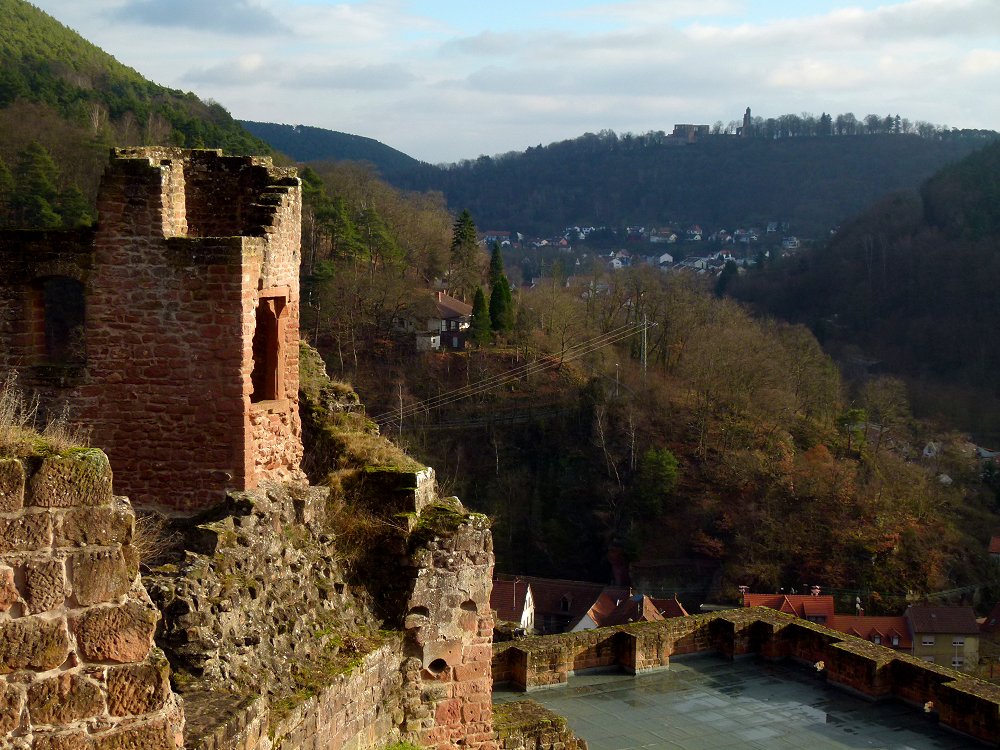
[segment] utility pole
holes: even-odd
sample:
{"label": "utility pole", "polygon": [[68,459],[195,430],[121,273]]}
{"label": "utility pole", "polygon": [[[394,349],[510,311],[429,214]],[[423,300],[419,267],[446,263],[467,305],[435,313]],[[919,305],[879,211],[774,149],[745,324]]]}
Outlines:
{"label": "utility pole", "polygon": [[646,312],[643,315],[643,323],[641,345],[641,359],[643,380],[645,381],[647,372],[647,333],[648,325]]}

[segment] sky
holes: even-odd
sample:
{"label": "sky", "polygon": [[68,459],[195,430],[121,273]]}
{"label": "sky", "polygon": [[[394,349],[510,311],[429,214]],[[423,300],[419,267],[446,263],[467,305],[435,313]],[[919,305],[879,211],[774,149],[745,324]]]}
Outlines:
{"label": "sky", "polygon": [[30,0],[37,6],[154,82],[219,102],[238,119],[307,125],[372,137],[425,162],[444,163],[515,151],[610,128],[618,133],[672,130],[674,123],[715,124],[741,120],[746,107],[762,117],[809,113],[893,115],[950,127],[1000,129],[1000,0],[504,0],[492,3],[464,0]]}

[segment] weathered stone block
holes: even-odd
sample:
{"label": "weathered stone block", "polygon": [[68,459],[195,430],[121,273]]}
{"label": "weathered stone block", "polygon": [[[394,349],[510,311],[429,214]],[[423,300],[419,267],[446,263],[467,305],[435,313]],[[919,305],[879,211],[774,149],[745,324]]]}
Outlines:
{"label": "weathered stone block", "polygon": [[50,547],[51,543],[51,519],[48,513],[31,513],[10,519],[0,519],[0,554],[9,552],[34,551]]}
{"label": "weathered stone block", "polygon": [[0,612],[5,612],[9,610],[13,604],[19,600],[19,594],[14,582],[14,570],[8,566],[0,565]]}
{"label": "weathered stone block", "polygon": [[108,710],[111,715],[116,716],[139,715],[159,710],[164,706],[170,695],[169,668],[165,658],[151,658],[149,663],[110,668],[108,672]]}
{"label": "weathered stone block", "polygon": [[17,687],[9,685],[4,682],[0,681],[0,736],[14,731],[20,724],[24,701],[24,695]]}
{"label": "weathered stone block", "polygon": [[134,530],[134,515],[128,502],[117,497],[110,506],[75,508],[68,510],[62,515],[61,522],[55,532],[54,546],[97,545],[106,546],[131,543]]}
{"label": "weathered stone block", "polygon": [[32,724],[55,725],[63,725],[103,714],[105,709],[104,697],[97,683],[81,675],[68,673],[64,673],[55,677],[34,683],[28,689],[28,712]]}
{"label": "weathered stone block", "polygon": [[47,620],[36,617],[27,617],[0,623],[0,674],[5,674],[29,667],[40,671],[54,668],[62,664],[68,656],[69,643],[67,630],[63,619]]}
{"label": "weathered stone block", "polygon": [[26,600],[29,610],[33,613],[39,613],[48,611],[64,604],[66,596],[65,573],[65,566],[63,560],[50,559],[30,560],[24,565],[25,577]]}
{"label": "weathered stone block", "polygon": [[0,512],[11,512],[19,510],[23,507],[25,480],[25,472],[22,462],[15,458],[0,459]]}
{"label": "weathered stone block", "polygon": [[93,750],[175,750],[182,745],[175,726],[167,719],[157,719],[131,725],[127,729],[117,730],[93,736]]}
{"label": "weathered stone block", "polygon": [[66,455],[46,458],[39,469],[30,479],[29,503],[37,506],[63,508],[81,506],[97,506],[110,504],[112,500],[112,471],[107,457],[101,450],[88,449]]}
{"label": "weathered stone block", "polygon": [[71,555],[72,584],[73,592],[78,604],[85,606],[116,600],[129,592],[135,575],[130,576],[130,570],[121,548],[113,549],[88,549]]}
{"label": "weathered stone block", "polygon": [[49,733],[35,732],[33,741],[32,750],[89,750],[90,742],[87,733],[81,729],[75,729],[65,732],[55,732]]}
{"label": "weathered stone block", "polygon": [[136,601],[129,601],[122,605],[98,607],[89,610],[74,622],[73,626],[79,648],[85,659],[95,661],[113,661],[121,663],[131,663],[143,661],[149,655],[158,614],[154,609]]}

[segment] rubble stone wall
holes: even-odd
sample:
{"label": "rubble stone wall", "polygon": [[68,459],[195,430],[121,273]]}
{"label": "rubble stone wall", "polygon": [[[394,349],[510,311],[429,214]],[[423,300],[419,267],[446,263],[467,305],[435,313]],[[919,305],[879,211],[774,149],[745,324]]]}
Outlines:
{"label": "rubble stone wall", "polygon": [[169,667],[163,654],[153,647],[153,636],[159,614],[147,596],[138,575],[138,558],[133,544],[134,516],[126,499],[112,495],[112,475],[106,455],[93,448],[45,458],[0,458],[0,746],[40,750],[117,750],[128,746],[153,750],[174,750],[182,746],[183,713],[169,682]]}

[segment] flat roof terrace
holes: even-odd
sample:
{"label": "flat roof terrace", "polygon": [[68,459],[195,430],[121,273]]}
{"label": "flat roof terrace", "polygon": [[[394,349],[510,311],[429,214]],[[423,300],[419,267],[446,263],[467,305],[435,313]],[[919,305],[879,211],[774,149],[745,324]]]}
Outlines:
{"label": "flat roof terrace", "polygon": [[[833,750],[867,748],[894,750],[952,750],[985,747],[978,741],[938,727],[934,718],[894,699],[873,703],[826,684],[807,668],[792,662],[774,662],[752,656],[733,661],[717,655],[697,655],[672,660],[667,670],[633,675],[603,671],[573,675],[565,686],[531,692],[530,698],[566,718],[574,732],[588,742],[590,750],[631,750],[636,747],[669,750],[702,750],[725,748]],[[500,703],[525,699],[523,692],[496,688],[493,702]]]}

